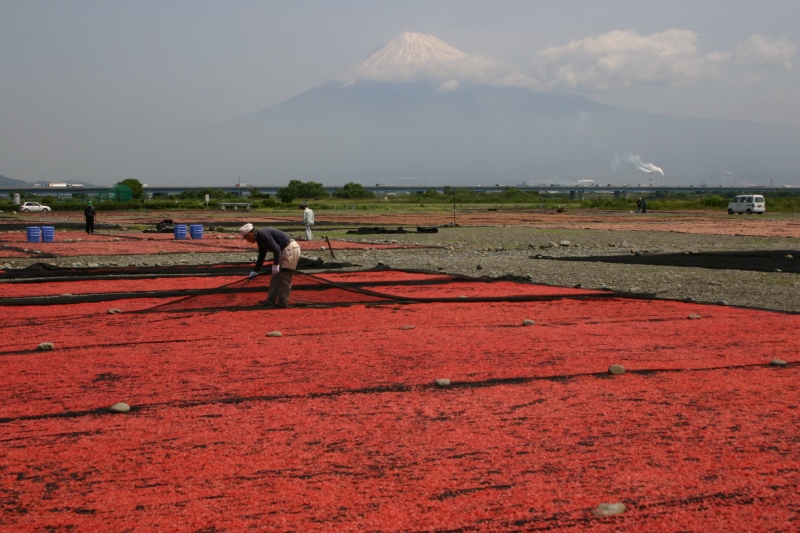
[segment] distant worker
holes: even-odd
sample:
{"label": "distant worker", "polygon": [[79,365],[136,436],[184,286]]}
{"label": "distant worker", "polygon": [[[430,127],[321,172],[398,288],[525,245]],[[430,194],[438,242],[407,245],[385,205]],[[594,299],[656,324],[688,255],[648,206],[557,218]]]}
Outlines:
{"label": "distant worker", "polygon": [[637,207],[637,213],[641,213],[642,211],[643,199],[639,197],[636,203]]}
{"label": "distant worker", "polygon": [[314,214],[313,210],[309,208],[305,202],[299,205],[299,208],[304,210],[303,219],[304,224],[306,233],[307,241],[311,241],[313,239],[312,230],[314,223]]}
{"label": "distant worker", "polygon": [[642,199],[642,213],[647,213],[647,204],[646,199]]}
{"label": "distant worker", "polygon": [[87,234],[94,234],[94,226],[96,215],[96,211],[91,201],[87,201],[87,206],[84,211],[85,223],[85,229]]}
{"label": "distant worker", "polygon": [[273,306],[281,308],[288,307],[293,275],[299,261],[301,253],[300,247],[288,234],[273,228],[263,228],[256,231],[253,225],[249,223],[241,227],[239,231],[243,239],[250,243],[257,243],[259,252],[254,268],[249,275],[250,280],[256,276],[264,262],[267,252],[273,252],[273,263],[267,299],[262,303],[267,306]]}

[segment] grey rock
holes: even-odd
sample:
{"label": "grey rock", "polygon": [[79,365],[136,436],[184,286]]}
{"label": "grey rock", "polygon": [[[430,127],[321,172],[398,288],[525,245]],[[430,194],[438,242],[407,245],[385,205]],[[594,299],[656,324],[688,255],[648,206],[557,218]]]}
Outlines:
{"label": "grey rock", "polygon": [[282,337],[282,333],[279,331],[271,331],[266,334],[267,337]]}
{"label": "grey rock", "polygon": [[444,379],[436,379],[435,382],[435,386],[443,388],[448,387],[452,384],[451,383],[450,379],[442,378]]}
{"label": "grey rock", "polygon": [[109,411],[113,413],[125,413],[130,411],[130,407],[127,403],[123,402],[120,402],[113,405],[109,408]]}
{"label": "grey rock", "polygon": [[107,311],[108,314],[116,314],[121,313],[121,310],[117,308],[112,308]]}
{"label": "grey rock", "polygon": [[622,503],[600,503],[593,511],[593,515],[601,517],[606,517],[618,515],[624,513],[627,507]]}
{"label": "grey rock", "polygon": [[770,362],[771,367],[772,366],[783,367],[787,366],[787,362],[783,360],[775,359]]}
{"label": "grey rock", "polygon": [[531,326],[535,325],[535,321],[530,319],[526,319],[524,320],[523,321],[523,326]]}
{"label": "grey rock", "polygon": [[689,319],[694,320],[700,319],[702,318],[701,315],[695,314],[691,314],[687,316]]}
{"label": "grey rock", "polygon": [[50,342],[42,342],[37,346],[37,350],[42,351],[49,351],[54,349],[55,347],[54,343]]}
{"label": "grey rock", "polygon": [[612,374],[613,375],[621,375],[625,373],[625,369],[623,365],[616,364],[612,364],[608,369],[608,373]]}
{"label": "grey rock", "polygon": [[398,328],[401,330],[410,330],[415,329],[415,326],[413,325],[403,325]]}

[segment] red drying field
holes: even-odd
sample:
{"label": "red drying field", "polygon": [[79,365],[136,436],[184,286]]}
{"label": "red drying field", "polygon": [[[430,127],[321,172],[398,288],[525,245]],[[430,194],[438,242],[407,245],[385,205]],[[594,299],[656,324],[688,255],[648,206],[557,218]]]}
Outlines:
{"label": "red drying field", "polygon": [[[125,291],[164,291],[187,287],[224,289],[186,298],[152,298],[63,305],[4,307],[4,333],[0,347],[0,505],[0,530],[15,531],[491,531],[797,531],[800,519],[800,422],[797,366],[799,315],[678,302],[618,298],[609,293],[391,271],[298,275],[289,310],[261,308],[268,275],[245,284],[227,277],[127,280]],[[54,295],[118,290],[113,284],[85,281],[13,285],[14,290],[52,286]],[[624,514],[603,518],[591,513],[599,503],[625,503]],[[130,413],[110,414],[107,407],[121,401],[131,404]],[[611,364],[625,365],[626,374],[613,376],[606,371]],[[35,350],[44,340],[55,344],[52,351]],[[788,361],[786,368],[769,366],[773,358]],[[451,379],[451,387],[435,387],[438,378]]]}
{"label": "red drying field", "polygon": [[[229,252],[250,252],[257,253],[257,248],[230,234],[205,234],[202,239],[175,239],[174,234],[120,234],[122,233],[85,235],[74,232],[56,232],[54,242],[28,242],[25,231],[19,232],[7,232],[0,236],[0,255],[5,258],[29,258],[39,256],[35,250],[49,257],[100,256],[122,255],[206,253]],[[401,244],[376,244],[336,240],[331,242],[332,250],[361,249],[421,248],[420,246]],[[328,247],[326,241],[298,241],[303,251],[327,251]]]}

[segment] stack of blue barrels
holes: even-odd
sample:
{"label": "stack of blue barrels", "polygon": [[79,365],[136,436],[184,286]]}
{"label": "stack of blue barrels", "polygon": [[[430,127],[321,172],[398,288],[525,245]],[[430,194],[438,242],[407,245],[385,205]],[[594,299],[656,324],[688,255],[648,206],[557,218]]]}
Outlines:
{"label": "stack of blue barrels", "polygon": [[54,242],[55,228],[52,226],[42,226],[41,230],[42,232],[42,242],[49,243]]}
{"label": "stack of blue barrels", "polygon": [[192,239],[203,239],[203,226],[199,224],[189,225],[189,231]]}
{"label": "stack of blue barrels", "polygon": [[41,227],[27,227],[27,236],[28,242],[36,242],[36,243],[40,242],[41,234]]}
{"label": "stack of blue barrels", "polygon": [[187,238],[187,226],[184,224],[175,224],[174,227],[174,233],[175,239],[179,240],[183,240]]}

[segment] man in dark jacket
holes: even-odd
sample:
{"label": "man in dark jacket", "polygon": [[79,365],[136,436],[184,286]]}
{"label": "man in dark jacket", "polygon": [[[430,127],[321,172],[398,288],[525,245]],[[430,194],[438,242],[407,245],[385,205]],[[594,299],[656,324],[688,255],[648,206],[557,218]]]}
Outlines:
{"label": "man in dark jacket", "polygon": [[251,278],[255,277],[263,264],[268,252],[273,252],[273,263],[267,299],[263,305],[284,308],[288,306],[293,275],[299,261],[301,253],[300,247],[288,234],[273,228],[263,228],[256,231],[252,224],[248,223],[241,227],[239,231],[243,239],[250,243],[254,243],[258,245],[259,254],[254,267],[249,276]]}
{"label": "man in dark jacket", "polygon": [[92,201],[88,201],[87,206],[84,211],[85,223],[86,221],[85,229],[87,234],[94,234],[94,224],[96,216],[96,211],[93,205],[92,206]]}

